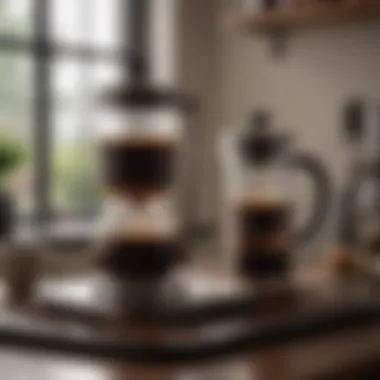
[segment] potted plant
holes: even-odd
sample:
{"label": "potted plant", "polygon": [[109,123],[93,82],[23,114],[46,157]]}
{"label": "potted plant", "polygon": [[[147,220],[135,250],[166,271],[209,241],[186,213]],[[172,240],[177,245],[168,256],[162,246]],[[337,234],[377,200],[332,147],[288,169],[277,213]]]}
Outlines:
{"label": "potted plant", "polygon": [[14,170],[22,164],[25,158],[25,152],[23,146],[15,139],[9,135],[0,133],[0,240],[8,236],[12,232],[13,212],[13,204],[10,192],[8,186],[8,181]]}

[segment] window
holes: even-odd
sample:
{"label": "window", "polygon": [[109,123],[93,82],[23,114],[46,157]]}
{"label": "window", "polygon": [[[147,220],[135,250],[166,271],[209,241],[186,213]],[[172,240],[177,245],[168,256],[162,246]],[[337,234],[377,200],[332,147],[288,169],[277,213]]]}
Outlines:
{"label": "window", "polygon": [[33,62],[30,56],[22,52],[17,52],[3,51],[0,55],[0,126],[1,137],[4,135],[9,136],[19,144],[26,152],[26,161],[13,180],[14,184],[12,190],[16,192],[15,196],[19,202],[19,207],[24,211],[29,213],[34,210],[35,203],[30,191],[33,182],[34,172],[32,124],[33,117],[32,106],[33,93],[32,88]]}
{"label": "window", "polygon": [[124,69],[121,58],[126,45],[123,22],[126,18],[126,0],[1,0],[0,5],[0,131],[13,136],[24,146],[27,153],[27,160],[15,177],[15,196],[18,201],[20,211],[41,220],[48,217],[67,217],[90,214],[99,206],[102,196],[95,150],[94,108],[92,104],[93,94],[110,81],[121,77]]}
{"label": "window", "polygon": [[90,64],[74,58],[53,60],[52,65],[52,81],[53,97],[52,103],[53,127],[51,189],[51,199],[54,210],[60,214],[64,213],[73,215],[90,213],[99,205],[102,198],[102,188],[98,170],[94,128],[96,121],[94,115],[93,96],[103,85],[114,81],[120,74],[120,66],[110,63],[96,63]]}
{"label": "window", "polygon": [[126,0],[51,0],[52,4],[50,8],[51,13],[49,19],[49,30],[52,40],[60,43],[76,45],[89,46],[108,49],[120,47],[122,43],[120,29],[118,24],[121,6],[120,3]]}
{"label": "window", "polygon": [[4,0],[0,2],[0,33],[10,35],[21,37],[31,37],[32,33],[32,5],[34,0]]}

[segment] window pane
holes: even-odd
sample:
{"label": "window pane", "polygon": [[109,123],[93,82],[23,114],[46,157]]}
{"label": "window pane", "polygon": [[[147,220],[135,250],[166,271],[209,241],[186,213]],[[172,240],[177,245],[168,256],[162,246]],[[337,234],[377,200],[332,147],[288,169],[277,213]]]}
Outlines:
{"label": "window pane", "polygon": [[32,124],[33,120],[32,109],[32,62],[28,56],[21,54],[10,54],[2,53],[0,56],[0,138],[5,141],[7,146],[16,144],[16,148],[22,150],[24,158],[21,165],[5,176],[6,185],[11,187],[12,193],[22,212],[29,212],[33,211],[34,200],[33,167],[33,145]]}
{"label": "window pane", "polygon": [[32,26],[32,4],[36,2],[33,0],[2,0],[0,3],[0,33],[2,34],[24,36],[28,36],[31,34]]}
{"label": "window pane", "polygon": [[51,31],[52,39],[57,42],[81,45],[90,45],[99,47],[114,48],[120,46],[120,36],[119,19],[121,19],[119,10],[122,4],[125,0],[51,0],[52,4],[51,9],[52,13],[51,22]]}
{"label": "window pane", "polygon": [[[91,42],[96,45],[106,47],[120,47],[121,43],[121,35],[122,37],[120,22],[122,17],[120,10],[124,1],[124,3],[129,0],[93,0],[93,18],[91,34],[92,34],[92,38]],[[126,19],[127,15],[124,15],[124,19]]]}
{"label": "window pane", "polygon": [[96,145],[96,121],[94,115],[94,107],[92,103],[94,96],[103,85],[115,79],[121,74],[121,70],[117,66],[107,65],[90,65],[85,62],[71,59],[56,61],[53,67],[54,109],[54,130],[53,173],[52,199],[54,209],[59,212],[66,211],[69,215],[89,211],[96,209],[102,199],[102,188],[99,175]]}

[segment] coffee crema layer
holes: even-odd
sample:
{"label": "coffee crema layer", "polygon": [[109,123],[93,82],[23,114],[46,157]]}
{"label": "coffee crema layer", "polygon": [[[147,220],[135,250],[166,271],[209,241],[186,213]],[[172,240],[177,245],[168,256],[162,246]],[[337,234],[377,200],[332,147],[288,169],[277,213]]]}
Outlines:
{"label": "coffee crema layer", "polygon": [[283,232],[289,228],[290,216],[290,208],[286,202],[273,202],[267,201],[263,202],[257,201],[246,201],[239,204],[238,212],[239,228],[242,235],[249,237],[254,236],[259,234],[272,233],[279,231]]}

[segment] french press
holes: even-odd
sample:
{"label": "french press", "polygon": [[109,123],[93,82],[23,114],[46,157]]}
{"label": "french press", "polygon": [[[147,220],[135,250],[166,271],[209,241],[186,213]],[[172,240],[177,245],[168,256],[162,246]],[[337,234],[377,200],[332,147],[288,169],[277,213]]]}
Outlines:
{"label": "french press", "polygon": [[[139,298],[139,303],[144,297],[143,293],[158,293],[170,269],[179,261],[182,252],[183,230],[178,209],[181,176],[179,176],[182,162],[181,147],[183,139],[183,111],[191,105],[187,97],[162,88],[158,88],[138,79],[125,86],[117,86],[106,93],[106,105],[100,114],[99,149],[101,154],[103,181],[107,195],[98,227],[98,234],[96,242],[97,260],[101,267],[115,279],[124,284],[122,293],[128,296],[128,288],[135,299]],[[152,299],[147,300],[147,305],[153,305]],[[138,289],[142,289],[142,293],[138,295]]]}
{"label": "french press", "polygon": [[[229,255],[229,265],[233,265],[242,273],[250,278],[265,278],[288,273],[291,262],[291,252],[295,247],[308,242],[318,233],[327,217],[331,195],[330,179],[322,163],[316,158],[306,153],[292,152],[289,136],[276,131],[271,123],[269,114],[264,111],[252,112],[246,127],[222,138],[221,147],[225,197],[223,201],[225,206],[223,239],[225,254]],[[288,189],[290,172],[295,169],[301,169],[313,180],[315,188],[311,215],[306,224],[296,231],[292,227],[292,206],[291,195]]]}

